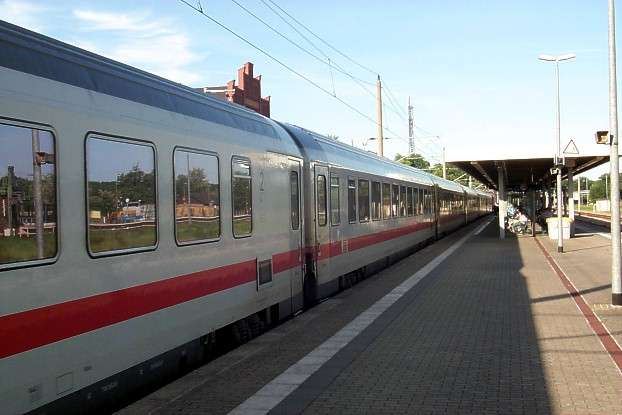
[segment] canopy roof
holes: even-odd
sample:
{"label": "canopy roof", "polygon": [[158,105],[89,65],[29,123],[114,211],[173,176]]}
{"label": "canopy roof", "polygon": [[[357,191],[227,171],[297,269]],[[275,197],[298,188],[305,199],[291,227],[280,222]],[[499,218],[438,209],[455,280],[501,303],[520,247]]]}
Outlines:
{"label": "canopy roof", "polygon": [[[551,169],[555,166],[552,157],[540,157],[538,158],[518,158],[475,160],[464,160],[448,161],[448,163],[464,171],[490,188],[498,190],[498,167],[504,171],[504,182],[507,190],[524,190],[535,187],[540,187],[551,179]],[[609,161],[609,155],[581,155],[566,158],[566,166],[573,169],[574,174],[582,173]],[[566,178],[567,168],[563,170],[563,177]]]}

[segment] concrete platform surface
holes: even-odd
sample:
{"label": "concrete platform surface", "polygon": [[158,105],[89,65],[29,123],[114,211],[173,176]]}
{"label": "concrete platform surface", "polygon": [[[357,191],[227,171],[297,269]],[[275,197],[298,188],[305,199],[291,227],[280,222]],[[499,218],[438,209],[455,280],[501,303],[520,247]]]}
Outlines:
{"label": "concrete platform surface", "polygon": [[[494,223],[482,229],[482,221],[464,228],[340,294],[124,409],[122,414],[218,414],[303,413],[307,414],[388,413],[502,413],[611,414],[622,413],[622,374],[615,362],[616,354],[603,346],[603,336],[598,337],[574,299],[582,297],[614,336],[620,336],[621,310],[604,309],[608,275],[601,271],[607,239],[594,233],[569,241],[565,255],[549,252],[556,247],[544,238],[511,237],[499,242]],[[571,297],[554,264],[574,283],[579,293]]]}

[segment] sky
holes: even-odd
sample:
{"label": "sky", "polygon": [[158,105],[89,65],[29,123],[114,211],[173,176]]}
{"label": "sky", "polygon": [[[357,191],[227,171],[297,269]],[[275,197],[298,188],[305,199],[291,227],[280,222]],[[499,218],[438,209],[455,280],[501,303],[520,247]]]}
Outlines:
{"label": "sky", "polygon": [[[247,61],[255,63],[255,75],[262,75],[262,95],[271,95],[271,117],[325,134],[337,135],[341,141],[371,150],[376,143],[367,139],[376,135],[375,79],[380,74],[384,88],[385,157],[408,153],[407,101],[410,96],[414,107],[415,148],[433,163],[440,162],[443,146],[448,160],[526,155],[552,156],[555,151],[554,64],[537,60],[539,54],[577,53],[577,60],[560,64],[561,116],[561,147],[573,138],[581,155],[607,153],[608,147],[594,145],[594,131],[608,129],[607,0],[535,0],[509,1],[461,0],[359,1],[227,0],[201,2],[204,12],[310,80],[305,80],[178,0],[126,1],[0,0],[0,18],[30,29],[192,87],[221,85],[237,77],[237,69]],[[334,48],[334,50],[291,21],[298,33],[268,7],[278,5]],[[318,60],[279,36],[243,10],[241,4],[293,42],[317,56]],[[608,170],[605,165],[586,174],[593,178]],[[198,0],[187,0],[195,6]]]}

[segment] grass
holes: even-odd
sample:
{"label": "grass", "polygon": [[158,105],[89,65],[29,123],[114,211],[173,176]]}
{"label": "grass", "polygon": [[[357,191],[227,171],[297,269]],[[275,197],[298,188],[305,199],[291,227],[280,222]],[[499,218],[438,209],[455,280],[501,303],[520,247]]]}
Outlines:
{"label": "grass", "polygon": [[218,219],[213,221],[205,222],[194,221],[191,223],[178,221],[176,225],[176,234],[178,242],[186,242],[218,238],[220,232]]}
{"label": "grass", "polygon": [[[34,236],[30,237],[21,237],[13,236],[11,237],[0,237],[0,264],[2,264],[33,260],[37,260],[36,239]],[[56,239],[56,234],[52,233],[46,233],[44,236],[44,258],[50,258],[55,256],[57,250]]]}
{"label": "grass", "polygon": [[251,217],[243,217],[239,218],[233,218],[233,233],[235,237],[245,236],[250,234],[252,230],[252,224]]}
{"label": "grass", "polygon": [[156,242],[156,230],[155,226],[145,226],[125,229],[90,229],[89,240],[90,248],[92,252],[101,252],[153,246]]}

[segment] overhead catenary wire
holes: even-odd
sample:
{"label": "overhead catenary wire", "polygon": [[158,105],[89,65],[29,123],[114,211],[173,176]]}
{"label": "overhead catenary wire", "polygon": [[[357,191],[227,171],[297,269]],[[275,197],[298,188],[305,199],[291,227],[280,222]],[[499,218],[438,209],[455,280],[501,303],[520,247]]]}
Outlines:
{"label": "overhead catenary wire", "polygon": [[[236,5],[248,14],[261,23],[273,32],[297,48],[321,63],[328,65],[332,78],[332,68],[350,78],[358,83],[366,82],[356,77],[339,66],[331,62],[330,58],[320,51],[326,58],[326,60],[318,56],[291,39],[274,27],[236,0],[230,0]],[[363,89],[374,97],[374,94],[369,89],[364,87]],[[334,86],[334,79],[333,82],[333,93],[335,89]]]}
{"label": "overhead catenary wire", "polygon": [[[323,63],[328,63],[329,68],[335,68],[340,72],[345,74],[360,86],[371,96],[376,96],[363,84],[370,85],[374,84],[361,79],[351,74],[333,60],[307,36],[283,16],[283,14],[334,51],[358,66],[373,74],[379,73],[359,63],[327,42],[299,20],[281,7],[273,0],[260,0],[263,4],[285,23],[310,45],[328,60]],[[382,88],[386,90],[387,101],[389,104],[388,109],[404,121],[406,121],[405,110],[400,106],[391,90],[384,80]],[[232,0],[234,3],[239,4],[236,0]],[[407,138],[402,140],[408,142]],[[286,37],[280,33],[280,36]],[[269,4],[270,2],[274,7]],[[289,38],[288,41],[292,42]]]}
{"label": "overhead catenary wire", "polygon": [[308,27],[298,20],[272,0],[267,0],[272,4],[291,19],[317,39],[324,43],[328,47],[352,63],[374,75],[378,75],[378,72],[358,62],[333,46],[321,37],[314,32]]}
{"label": "overhead catenary wire", "polygon": [[388,97],[390,103],[393,107],[400,118],[405,121],[407,119],[403,116],[408,114],[407,113],[399,104],[397,100],[386,82],[386,81],[383,80],[383,88],[387,92],[386,96]]}
{"label": "overhead catenary wire", "polygon": [[[338,96],[334,93],[325,88],[307,76],[290,66],[267,51],[249,40],[213,17],[207,14],[203,9],[200,4],[194,5],[185,0],[179,0],[180,2],[194,10],[202,16],[231,34],[246,44],[268,57],[287,70],[291,72],[319,90],[332,97],[351,110],[374,124],[378,125],[377,120],[366,114],[361,110]],[[401,136],[387,126],[383,126],[383,130],[389,133],[395,138],[399,139],[407,143],[409,140]],[[268,0],[273,4],[275,4],[272,0]],[[238,5],[240,3],[234,2]],[[345,54],[338,52],[342,55]]]}
{"label": "overhead catenary wire", "polygon": [[[268,2],[275,6],[279,10],[306,31],[325,45],[352,63],[372,74],[377,75],[380,73],[368,67],[355,60],[328,42],[295,17],[280,6],[273,0],[259,0],[264,4],[284,21],[304,39],[312,45],[317,50],[321,50],[306,36],[305,36],[271,7],[266,3]],[[386,85],[386,81],[383,81],[383,88],[387,91],[386,95],[390,104],[389,109],[405,121],[407,119],[401,114],[403,110],[400,105],[396,102],[397,100],[391,90]],[[428,134],[433,135],[428,131],[424,130],[419,127],[415,127]],[[321,53],[325,56],[327,56],[322,50]]]}
{"label": "overhead catenary wire", "polygon": [[[268,52],[236,32],[216,19],[206,13],[200,6],[196,6],[190,3],[186,0],[178,0],[204,17],[231,34],[246,44],[263,54],[277,63],[281,66],[307,82],[308,83],[328,95],[332,97],[356,113],[376,125],[378,125],[377,121],[354,106],[341,98],[337,96],[308,77],[285,63]],[[384,130],[394,135],[398,138],[405,140],[403,137],[399,137],[396,133],[387,127],[383,127]]]}

